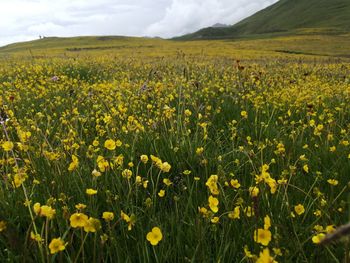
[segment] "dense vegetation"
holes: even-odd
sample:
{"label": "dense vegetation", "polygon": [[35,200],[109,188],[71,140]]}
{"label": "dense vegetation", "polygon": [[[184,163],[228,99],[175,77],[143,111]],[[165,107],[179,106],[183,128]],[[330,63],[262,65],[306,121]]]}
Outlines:
{"label": "dense vegetation", "polygon": [[[145,262],[190,262],[194,261],[249,262],[340,262],[348,252],[346,242],[324,246],[317,245],[323,238],[349,220],[350,126],[350,65],[345,58],[333,57],[346,51],[333,49],[313,52],[329,52],[326,57],[272,51],[301,49],[305,54],[309,44],[292,47],[284,38],[273,42],[205,42],[177,43],[159,40],[115,39],[103,45],[97,41],[71,44],[38,48],[32,42],[31,52],[17,44],[15,53],[2,52],[0,74],[1,137],[0,142],[0,258],[9,262],[21,261],[36,262]],[[252,50],[258,43],[267,43],[265,52]]]}

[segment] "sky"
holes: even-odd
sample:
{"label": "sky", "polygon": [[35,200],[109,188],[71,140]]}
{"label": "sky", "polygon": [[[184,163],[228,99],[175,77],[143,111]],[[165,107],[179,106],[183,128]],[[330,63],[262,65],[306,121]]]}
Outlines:
{"label": "sky", "polygon": [[37,39],[41,36],[58,36],[62,37],[92,35],[116,35],[160,37],[168,38],[185,34],[219,23],[232,25],[262,9],[278,1],[279,0],[53,0],[0,0],[0,46],[16,42]]}

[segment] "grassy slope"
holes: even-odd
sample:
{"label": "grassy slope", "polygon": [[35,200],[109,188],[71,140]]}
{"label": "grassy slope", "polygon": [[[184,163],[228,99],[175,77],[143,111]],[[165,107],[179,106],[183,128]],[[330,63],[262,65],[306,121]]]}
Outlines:
{"label": "grassy slope", "polygon": [[26,57],[61,56],[78,56],[92,54],[103,54],[119,56],[127,56],[136,57],[146,53],[149,57],[176,56],[180,55],[184,53],[188,55],[204,55],[216,57],[221,56],[233,58],[247,59],[261,57],[284,57],[297,58],[304,55],[310,58],[314,56],[350,58],[350,41],[349,34],[341,35],[305,35],[276,37],[257,39],[192,41],[173,41],[158,39],[116,37],[91,37],[57,38],[49,38],[27,42],[13,44],[0,48],[0,57],[17,56]]}
{"label": "grassy slope", "polygon": [[310,33],[318,32],[322,31],[326,33],[334,32],[338,33],[349,32],[350,28],[350,1],[346,0],[280,0],[279,2],[228,28],[206,28],[194,33],[178,38],[182,39],[221,38],[228,38],[249,36],[251,37],[258,34],[287,34]]}

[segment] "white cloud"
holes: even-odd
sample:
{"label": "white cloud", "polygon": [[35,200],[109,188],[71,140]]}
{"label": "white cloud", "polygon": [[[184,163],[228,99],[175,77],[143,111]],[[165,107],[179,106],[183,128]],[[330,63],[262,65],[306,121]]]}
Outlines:
{"label": "white cloud", "polygon": [[253,13],[277,1],[277,0],[152,0],[60,0],[53,1],[49,0],[0,0],[0,46],[13,42],[37,39],[39,35],[50,36],[106,35],[157,36],[170,37],[195,31],[203,27],[209,26],[219,22],[228,24],[232,24]]}
{"label": "white cloud", "polygon": [[265,1],[253,0],[190,0],[173,0],[171,6],[166,9],[166,12],[162,20],[155,22],[146,29],[146,33],[149,35],[158,35],[166,37],[171,37],[175,35],[180,35],[192,32],[201,28],[210,26],[216,23],[222,23],[231,25],[236,23],[248,16],[278,1],[276,0]]}

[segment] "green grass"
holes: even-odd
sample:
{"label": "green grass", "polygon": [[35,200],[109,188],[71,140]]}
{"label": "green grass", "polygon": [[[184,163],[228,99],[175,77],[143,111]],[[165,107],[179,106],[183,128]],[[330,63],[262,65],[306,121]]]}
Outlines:
{"label": "green grass", "polygon": [[318,34],[307,35],[281,36],[269,36],[235,40],[229,39],[225,40],[207,41],[176,41],[159,39],[116,37],[111,36],[99,37],[50,38],[19,43],[12,44],[4,47],[0,47],[0,59],[7,59],[13,57],[29,58],[62,57],[75,57],[97,54],[128,57],[132,56],[142,57],[145,52],[149,55],[147,57],[159,58],[163,56],[170,56],[175,57],[184,56],[199,55],[215,57],[229,57],[239,59],[252,59],[256,60],[259,56],[262,59],[289,57],[291,59],[296,59],[300,58],[312,60],[316,56],[320,58],[329,59],[340,58],[344,60],[349,59],[350,49],[350,39],[348,34],[331,35]]}
{"label": "green grass", "polygon": [[[349,221],[350,121],[350,66],[348,60],[338,56],[348,51],[347,38],[338,36],[299,36],[245,41],[200,41],[182,42],[148,39],[98,39],[94,37],[74,39],[51,39],[15,45],[16,50],[1,49],[2,65],[0,69],[0,103],[3,117],[4,111],[10,120],[0,126],[0,258],[12,262],[21,261],[23,257],[29,262],[252,262],[244,251],[245,245],[257,258],[266,247],[278,262],[330,262],[342,259],[347,252],[346,242],[322,247],[311,242],[314,235],[328,232],[331,225],[337,227]],[[69,219],[78,211],[101,222],[94,232],[87,232],[82,228],[74,228]],[[271,219],[271,241],[265,246],[254,241],[254,231],[263,228],[267,214]],[[157,156],[172,166],[168,172],[160,169],[159,164],[150,160],[145,164],[139,159],[142,154]],[[163,237],[157,246],[152,246],[145,238],[155,225],[161,229]],[[49,243],[58,236],[67,242],[65,249],[55,254],[50,254]],[[37,202],[55,209],[56,215],[50,219],[32,207]],[[123,144],[112,151],[103,146],[107,139],[120,140]],[[137,217],[130,232],[121,212]],[[258,182],[264,165],[268,164],[269,179]],[[208,202],[209,196],[215,196],[219,202],[217,213]],[[115,217],[110,223],[101,218],[105,211],[113,212]],[[241,217],[232,220],[228,215],[237,207]],[[30,237],[31,232],[39,234],[45,241],[39,243]],[[75,169],[69,170],[74,155],[80,162]],[[109,167],[103,171],[99,155],[108,161]],[[206,184],[213,174],[219,177],[215,184]],[[252,196],[250,187],[259,187],[259,196]],[[91,196],[85,194],[88,188],[96,189],[98,194]],[[298,215],[294,207],[303,205],[305,212]],[[6,140],[15,143],[12,150],[6,150]],[[122,175],[126,168],[133,172],[129,179]],[[232,178],[238,180],[240,187],[235,189],[231,183]],[[99,178],[92,174],[93,170],[102,171]],[[166,190],[165,197],[158,196],[159,190]],[[169,179],[172,183],[168,187],[162,179]],[[87,205],[85,209],[75,207],[80,203]],[[20,184],[15,179],[19,176],[25,180]],[[30,132],[30,138],[23,137],[23,132]],[[280,248],[282,256],[273,249]],[[247,213],[251,208],[255,215]]]}

